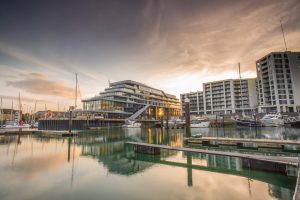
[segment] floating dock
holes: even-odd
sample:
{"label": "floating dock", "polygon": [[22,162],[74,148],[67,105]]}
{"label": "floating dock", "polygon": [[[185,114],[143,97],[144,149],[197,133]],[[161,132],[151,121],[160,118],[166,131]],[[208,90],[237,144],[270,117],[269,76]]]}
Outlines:
{"label": "floating dock", "polygon": [[250,146],[258,148],[270,148],[285,149],[285,147],[290,146],[296,146],[300,148],[300,141],[294,140],[278,140],[262,139],[242,138],[231,138],[211,137],[204,137],[200,138],[187,138],[185,139],[187,143],[194,144],[212,145],[219,146],[217,145],[232,146]]}
{"label": "floating dock", "polygon": [[164,145],[150,144],[135,142],[127,142],[125,143],[130,144],[138,146],[142,146],[152,148],[156,148],[170,150],[180,151],[196,153],[213,154],[213,155],[228,156],[241,158],[246,159],[262,161],[275,163],[288,165],[291,166],[297,167],[298,165],[298,158],[296,157],[273,156],[271,156],[247,154],[232,152],[225,152],[210,150],[199,149],[191,148],[179,147],[175,147]]}
{"label": "floating dock", "polygon": [[15,135],[26,135],[37,134],[41,133],[41,131],[35,130],[20,130],[22,131],[16,130],[12,130],[8,131],[0,132],[0,135],[6,136]]}

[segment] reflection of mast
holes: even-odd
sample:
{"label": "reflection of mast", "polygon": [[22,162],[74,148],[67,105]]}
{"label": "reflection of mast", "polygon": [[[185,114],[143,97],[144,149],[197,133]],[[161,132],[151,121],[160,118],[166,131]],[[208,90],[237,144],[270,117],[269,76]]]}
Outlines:
{"label": "reflection of mast", "polygon": [[13,155],[12,164],[13,167],[14,163],[14,162],[18,147],[19,144],[21,144],[20,135],[19,133],[18,136],[18,137],[16,142],[14,151]]}
{"label": "reflection of mast", "polygon": [[251,185],[251,183],[252,179],[250,178],[246,179],[248,180],[248,184],[249,196],[250,198],[252,196]]}
{"label": "reflection of mast", "polygon": [[75,137],[73,140],[73,154],[72,158],[73,156],[72,161],[72,169],[71,182],[71,186],[72,188],[74,177],[74,166],[75,152]]}

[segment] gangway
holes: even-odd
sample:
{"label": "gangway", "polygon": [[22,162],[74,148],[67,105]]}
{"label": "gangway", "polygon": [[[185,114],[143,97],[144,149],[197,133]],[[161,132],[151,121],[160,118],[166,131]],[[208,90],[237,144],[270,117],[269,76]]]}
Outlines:
{"label": "gangway", "polygon": [[125,120],[134,120],[144,112],[150,105],[148,104],[146,105],[135,113]]}

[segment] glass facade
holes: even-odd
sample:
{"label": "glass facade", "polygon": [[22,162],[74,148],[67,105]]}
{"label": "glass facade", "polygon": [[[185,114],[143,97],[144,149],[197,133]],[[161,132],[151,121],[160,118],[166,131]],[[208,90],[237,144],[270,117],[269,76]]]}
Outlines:
{"label": "glass facade", "polygon": [[180,104],[178,100],[175,95],[168,94],[159,89],[155,89],[141,83],[129,80],[124,80],[126,81],[122,81],[111,83],[109,87],[107,88],[97,96],[88,99],[82,100],[83,106],[83,111],[94,111],[106,113],[117,114],[115,115],[122,114],[127,117],[135,113],[147,105],[150,105],[143,116],[153,119],[157,119],[162,117],[168,109],[170,117],[180,115]]}

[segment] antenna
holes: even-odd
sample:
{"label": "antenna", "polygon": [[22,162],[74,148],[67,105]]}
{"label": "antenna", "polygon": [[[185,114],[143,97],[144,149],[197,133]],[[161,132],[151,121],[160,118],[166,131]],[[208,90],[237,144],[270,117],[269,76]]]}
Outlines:
{"label": "antenna", "polygon": [[285,50],[287,51],[287,44],[286,43],[284,31],[282,23],[282,17],[280,20],[281,29],[282,33],[285,46]]}

